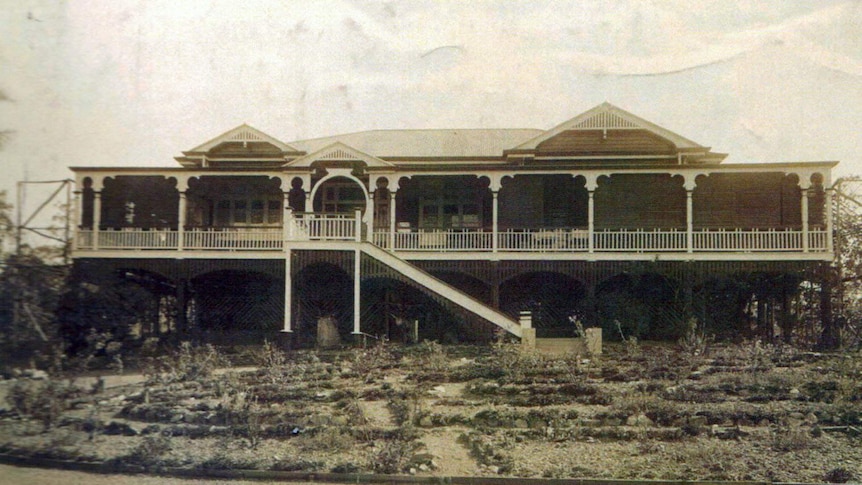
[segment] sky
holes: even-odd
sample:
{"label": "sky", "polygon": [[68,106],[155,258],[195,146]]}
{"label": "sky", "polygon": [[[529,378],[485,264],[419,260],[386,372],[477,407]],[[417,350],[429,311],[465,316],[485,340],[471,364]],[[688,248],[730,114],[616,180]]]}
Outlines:
{"label": "sky", "polygon": [[[70,178],[69,166],[177,166],[173,157],[245,122],[285,142],[364,130],[403,128],[550,128],[606,101],[721,153],[730,153],[725,163],[840,160],[835,176],[862,174],[862,1],[738,1],[719,0],[515,1],[254,1],[0,0],[0,132],[5,133],[0,151],[0,189],[14,194],[16,181]],[[36,191],[26,200],[30,207],[42,202]]]}

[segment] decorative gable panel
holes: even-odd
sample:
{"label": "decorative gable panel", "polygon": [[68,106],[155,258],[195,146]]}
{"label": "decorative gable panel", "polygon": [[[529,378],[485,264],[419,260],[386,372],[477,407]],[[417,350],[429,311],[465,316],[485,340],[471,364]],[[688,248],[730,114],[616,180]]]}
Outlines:
{"label": "decorative gable panel", "polygon": [[581,156],[600,155],[675,155],[676,147],[669,141],[645,130],[637,129],[623,129],[617,128],[602,130],[567,130],[539,144],[536,149],[536,154],[542,156],[558,154],[571,154],[575,153]]}
{"label": "decorative gable panel", "polygon": [[600,129],[631,128],[640,128],[642,127],[630,120],[624,118],[615,113],[607,111],[603,111],[574,125],[573,128],[588,129]]}
{"label": "decorative gable panel", "polygon": [[368,167],[384,167],[391,168],[393,165],[381,159],[360,151],[341,142],[336,142],[315,152],[296,159],[287,164],[288,167],[310,167],[314,162],[329,161],[357,161]]}

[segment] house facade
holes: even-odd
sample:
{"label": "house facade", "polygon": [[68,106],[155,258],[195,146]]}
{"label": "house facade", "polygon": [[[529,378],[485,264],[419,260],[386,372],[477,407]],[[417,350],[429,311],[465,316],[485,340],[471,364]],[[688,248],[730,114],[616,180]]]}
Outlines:
{"label": "house facade", "polygon": [[517,314],[530,310],[539,334],[564,335],[572,331],[572,319],[647,338],[673,338],[680,322],[694,317],[732,331],[737,324],[756,332],[792,327],[793,303],[802,282],[816,280],[819,270],[833,259],[831,172],[836,162],[751,163],[725,164],[723,155],[606,102],[549,130],[517,129],[380,130],[286,143],[244,124],[176,157],[179,165],[171,168],[73,167],[77,185],[73,256],[79,278],[96,280],[109,273],[150,288],[173,332],[215,335],[286,336],[301,344],[313,343],[322,319],[335,326],[344,339],[363,334],[399,338],[418,329],[421,336],[447,340],[482,340],[501,330],[520,337]]}

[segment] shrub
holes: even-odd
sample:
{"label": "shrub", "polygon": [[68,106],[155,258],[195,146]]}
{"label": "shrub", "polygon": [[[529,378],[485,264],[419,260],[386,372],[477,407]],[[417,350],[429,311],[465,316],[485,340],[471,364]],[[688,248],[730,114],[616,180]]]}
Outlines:
{"label": "shrub", "polygon": [[342,410],[347,417],[348,421],[351,426],[362,426],[368,424],[369,421],[358,399],[354,397],[348,397],[339,403]]}
{"label": "shrub", "polygon": [[197,381],[208,379],[217,368],[229,366],[230,364],[227,358],[216,349],[213,345],[195,346],[188,342],[182,342],[179,348],[165,356],[150,359],[142,369],[149,383],[163,383]]}
{"label": "shrub", "polygon": [[17,414],[35,419],[42,423],[45,431],[52,429],[57,423],[63,411],[68,408],[67,401],[77,392],[66,384],[50,379],[41,381],[17,380],[9,391],[6,400]]}
{"label": "shrub", "polygon": [[772,440],[772,450],[784,452],[789,451],[803,450],[812,446],[814,439],[806,429],[800,428],[786,428],[777,430],[773,435]]}
{"label": "shrub", "polygon": [[128,463],[145,466],[161,466],[165,464],[164,456],[171,451],[171,438],[158,434],[146,436],[129,454],[118,458],[115,461]]}
{"label": "shrub", "polygon": [[394,365],[395,359],[385,342],[382,340],[373,346],[365,349],[358,349],[354,350],[351,366],[354,371],[362,378],[365,383],[371,383],[382,375],[382,371]]}
{"label": "shrub", "polygon": [[495,345],[489,360],[490,365],[495,368],[506,382],[522,382],[529,376],[538,374],[545,369],[549,361],[547,357],[536,350],[523,348],[520,344],[509,344],[504,343]]}
{"label": "shrub", "polygon": [[415,423],[423,412],[422,405],[418,390],[414,389],[408,392],[395,393],[391,399],[387,402],[387,406],[391,413],[394,421],[398,426]]}
{"label": "shrub", "polygon": [[824,477],[824,481],[828,483],[845,483],[849,482],[853,480],[854,476],[852,472],[844,468],[839,467],[831,470],[826,473]]}
{"label": "shrub", "polygon": [[341,451],[349,449],[354,445],[354,439],[352,434],[344,431],[338,427],[330,426],[317,429],[302,435],[299,440],[300,446],[304,451]]}
{"label": "shrub", "polygon": [[678,341],[678,346],[682,352],[691,356],[704,356],[708,353],[709,347],[713,339],[712,337],[706,334],[704,326],[699,324],[697,318],[690,318],[687,322],[684,335]]}
{"label": "shrub", "polygon": [[426,340],[413,348],[412,350],[417,359],[421,369],[425,372],[446,374],[449,368],[449,361],[444,348],[441,344],[435,341]]}
{"label": "shrub", "polygon": [[674,404],[651,394],[646,394],[638,393],[636,394],[624,395],[613,402],[611,406],[612,413],[617,417],[624,419],[628,417],[643,414],[657,424],[666,426],[669,425],[679,416],[677,408]]}
{"label": "shrub", "polygon": [[418,443],[411,441],[396,439],[385,441],[382,446],[373,454],[372,459],[371,468],[375,473],[392,474],[402,472],[415,452],[419,449],[420,445]]}

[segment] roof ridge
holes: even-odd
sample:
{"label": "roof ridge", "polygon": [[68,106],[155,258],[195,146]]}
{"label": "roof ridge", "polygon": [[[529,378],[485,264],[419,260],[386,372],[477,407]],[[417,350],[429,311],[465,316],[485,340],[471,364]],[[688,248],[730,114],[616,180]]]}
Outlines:
{"label": "roof ridge", "polygon": [[357,131],[337,134],[319,137],[299,139],[289,142],[294,143],[305,142],[328,139],[346,136],[371,133],[392,132],[432,132],[455,131],[531,131],[544,132],[545,130],[537,128],[409,128],[405,129],[391,128],[376,129]]}

